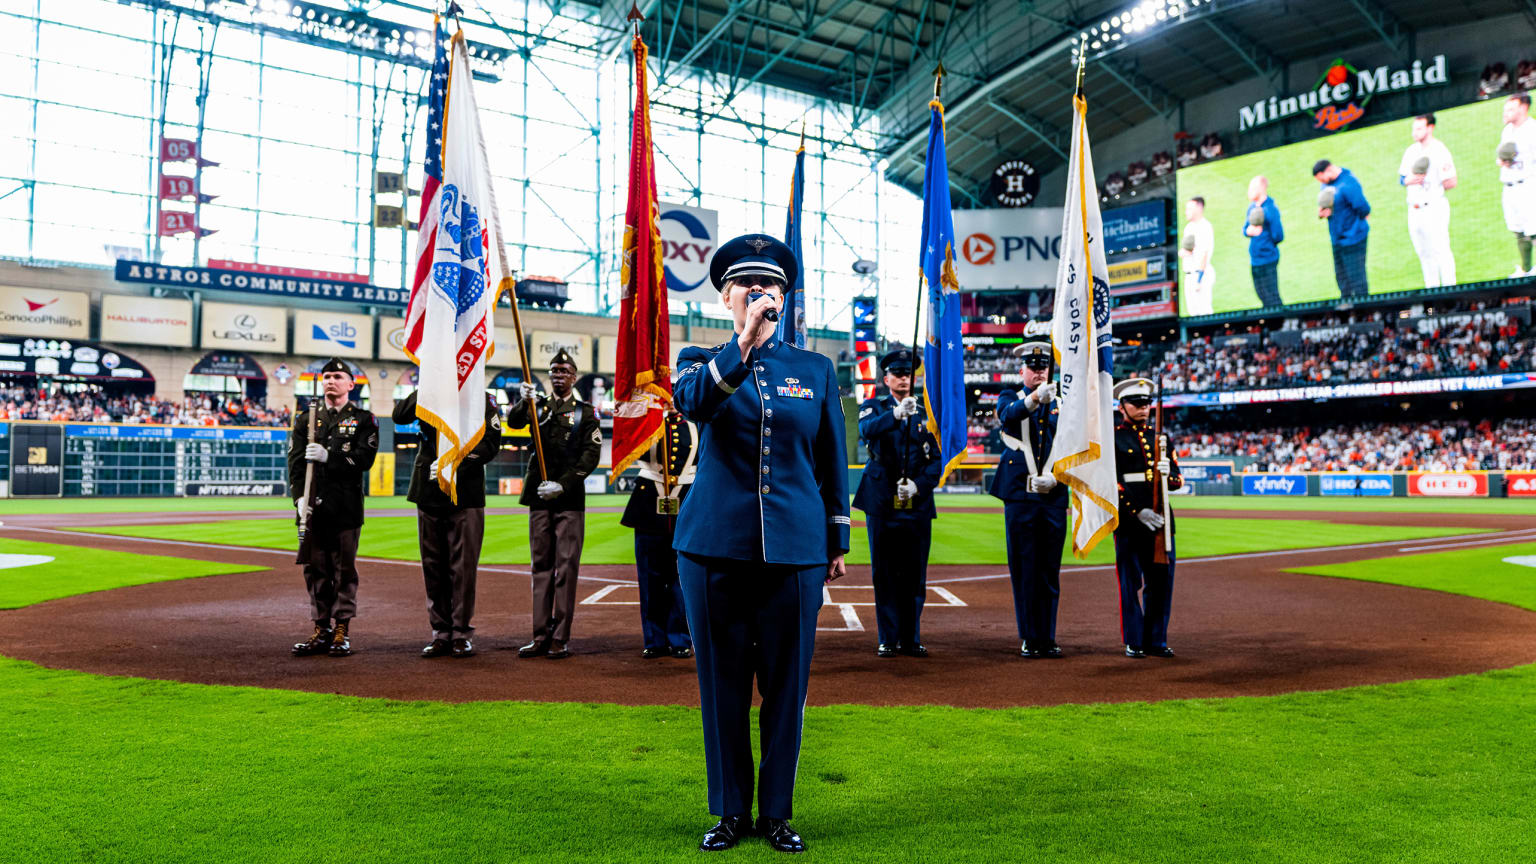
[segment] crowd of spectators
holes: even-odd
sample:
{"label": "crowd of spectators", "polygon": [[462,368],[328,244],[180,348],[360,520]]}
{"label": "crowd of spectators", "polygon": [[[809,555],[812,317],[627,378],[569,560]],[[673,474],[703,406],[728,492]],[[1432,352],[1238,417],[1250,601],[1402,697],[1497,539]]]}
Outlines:
{"label": "crowd of spectators", "polygon": [[1422,423],[1345,425],[1325,428],[1299,427],[1183,434],[1176,449],[1182,458],[1229,458],[1242,455],[1256,460],[1244,470],[1271,473],[1309,471],[1407,471],[1536,470],[1536,419],[1508,419],[1497,421],[1441,421]]}
{"label": "crowd of spectators", "polygon": [[1471,320],[1425,332],[1386,324],[1376,333],[1349,332],[1347,325],[1338,325],[1328,338],[1285,345],[1264,334],[1254,335],[1248,343],[1218,345],[1209,337],[1175,345],[1163,356],[1160,367],[1166,393],[1268,388],[1531,371],[1536,368],[1536,337],[1528,330],[1522,334],[1519,322],[1502,316],[1474,314]]}
{"label": "crowd of spectators", "polygon": [[271,409],[258,400],[220,394],[188,394],[179,402],[132,394],[108,394],[100,390],[66,391],[56,388],[35,388],[16,385],[0,387],[0,420],[25,420],[172,425],[235,426],[288,426],[292,421],[292,411],[286,407]]}

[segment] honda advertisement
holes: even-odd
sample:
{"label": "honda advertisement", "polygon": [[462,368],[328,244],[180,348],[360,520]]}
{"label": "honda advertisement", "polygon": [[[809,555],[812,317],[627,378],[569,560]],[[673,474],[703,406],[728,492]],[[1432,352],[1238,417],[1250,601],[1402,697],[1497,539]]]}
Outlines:
{"label": "honda advertisement", "polygon": [[1416,472],[1409,472],[1408,477],[1408,495],[1420,497],[1487,497],[1489,488],[1487,474],[1481,473]]}
{"label": "honda advertisement", "polygon": [[1305,496],[1307,492],[1307,479],[1305,475],[1297,474],[1243,474],[1242,479],[1242,494],[1264,496]]}
{"label": "honda advertisement", "polygon": [[1319,491],[1322,496],[1360,497],[1391,497],[1393,493],[1393,479],[1391,474],[1383,473],[1365,473],[1361,474],[1319,474]]}

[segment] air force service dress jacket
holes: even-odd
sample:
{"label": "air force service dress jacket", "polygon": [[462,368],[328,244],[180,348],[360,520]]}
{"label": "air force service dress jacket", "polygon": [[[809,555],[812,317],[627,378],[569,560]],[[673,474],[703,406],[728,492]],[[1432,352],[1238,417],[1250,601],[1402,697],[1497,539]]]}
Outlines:
{"label": "air force service dress jacket", "polygon": [[681,509],[674,548],[690,555],[805,567],[827,562],[849,550],[850,524],[844,418],[833,362],[825,356],[771,339],[743,362],[736,336],[713,349],[685,347],[679,355],[679,378],[674,387],[674,403],[683,416],[699,425],[701,442],[694,485]]}

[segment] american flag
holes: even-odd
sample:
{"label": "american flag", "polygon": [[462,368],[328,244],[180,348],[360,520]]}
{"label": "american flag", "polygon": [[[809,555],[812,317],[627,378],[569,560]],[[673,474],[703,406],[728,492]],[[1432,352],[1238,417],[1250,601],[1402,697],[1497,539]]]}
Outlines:
{"label": "american flag", "polygon": [[431,72],[427,125],[428,144],[424,167],[425,177],[418,220],[420,226],[416,254],[416,265],[410,288],[406,320],[407,344],[420,344],[424,319],[425,284],[430,275],[438,226],[439,194],[442,182],[442,157],[443,125],[448,79],[449,58],[447,51],[449,40],[440,16],[434,15],[434,60]]}

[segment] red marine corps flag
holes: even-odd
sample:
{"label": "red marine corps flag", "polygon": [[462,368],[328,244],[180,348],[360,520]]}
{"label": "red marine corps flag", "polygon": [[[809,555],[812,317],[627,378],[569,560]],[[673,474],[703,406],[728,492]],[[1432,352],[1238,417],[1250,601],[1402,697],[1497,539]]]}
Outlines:
{"label": "red marine corps flag", "polygon": [[627,207],[623,239],[621,280],[622,292],[617,347],[611,483],[633,461],[648,451],[664,432],[663,416],[672,399],[669,324],[648,103],[646,65],[647,49],[637,32],[633,39],[636,91],[633,119]]}

